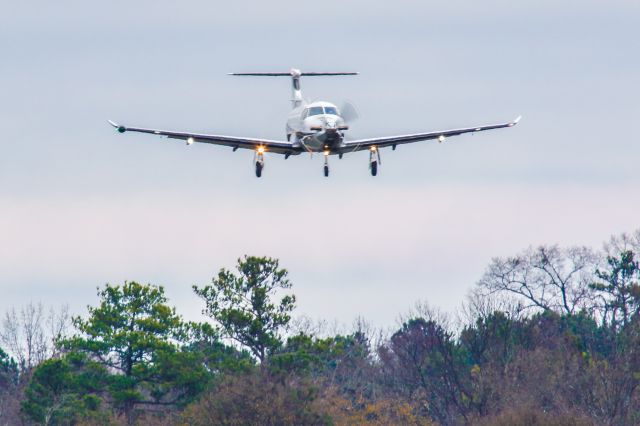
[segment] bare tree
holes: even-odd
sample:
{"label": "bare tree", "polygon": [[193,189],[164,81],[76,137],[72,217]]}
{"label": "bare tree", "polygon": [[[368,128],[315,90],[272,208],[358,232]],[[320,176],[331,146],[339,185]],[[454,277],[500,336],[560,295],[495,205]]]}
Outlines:
{"label": "bare tree", "polygon": [[46,321],[46,325],[48,330],[49,348],[48,357],[58,357],[60,354],[60,348],[59,341],[69,336],[69,334],[71,323],[71,317],[68,305],[65,304],[60,306],[57,310],[52,307],[49,308],[49,310]]}
{"label": "bare tree", "polygon": [[624,233],[611,237],[609,241],[604,244],[604,251],[606,256],[615,257],[625,252],[630,251],[634,253],[636,258],[640,258],[640,229],[639,229],[630,234]]}
{"label": "bare tree", "polygon": [[21,371],[28,371],[43,361],[58,354],[57,340],[66,336],[70,323],[69,309],[66,305],[61,307],[57,310],[50,308],[47,313],[42,303],[35,303],[31,302],[18,310],[14,307],[5,313],[0,332],[0,341],[6,349],[16,360]]}
{"label": "bare tree", "polygon": [[523,313],[525,309],[521,299],[511,294],[504,294],[498,293],[484,294],[481,288],[474,288],[469,293],[465,301],[457,313],[457,326],[460,330],[466,326],[475,324],[479,320],[483,320],[488,318],[497,312],[505,313],[508,318],[519,319]]}
{"label": "bare tree", "polygon": [[478,284],[481,294],[488,295],[501,293],[514,295],[526,302],[525,308],[537,308],[543,310],[559,311],[568,314],[572,314],[581,309],[593,309],[593,290],[588,286],[598,263],[598,256],[587,247],[574,247],[563,249],[555,245],[528,249],[514,257],[502,258],[494,258]]}

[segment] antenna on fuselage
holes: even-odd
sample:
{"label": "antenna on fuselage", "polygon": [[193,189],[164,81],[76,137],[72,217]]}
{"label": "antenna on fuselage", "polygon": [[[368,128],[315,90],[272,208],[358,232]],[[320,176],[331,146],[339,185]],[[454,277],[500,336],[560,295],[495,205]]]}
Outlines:
{"label": "antenna on fuselage", "polygon": [[229,73],[229,75],[238,76],[252,76],[271,77],[286,76],[292,78],[292,97],[291,101],[294,108],[300,106],[303,102],[300,84],[300,78],[303,76],[334,76],[357,75],[360,73],[356,72],[302,72],[297,69],[292,69],[287,73],[272,73],[268,72],[248,73]]}

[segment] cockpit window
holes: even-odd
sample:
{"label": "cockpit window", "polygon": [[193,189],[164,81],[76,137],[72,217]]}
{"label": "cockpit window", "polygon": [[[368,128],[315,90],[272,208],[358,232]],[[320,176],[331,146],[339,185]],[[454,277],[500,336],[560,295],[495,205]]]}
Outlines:
{"label": "cockpit window", "polygon": [[325,106],[324,108],[325,114],[338,115],[338,112],[336,108],[335,107],[331,107]]}
{"label": "cockpit window", "polygon": [[319,115],[323,114],[324,113],[322,107],[311,107],[310,109],[309,107],[309,112],[308,116]]}

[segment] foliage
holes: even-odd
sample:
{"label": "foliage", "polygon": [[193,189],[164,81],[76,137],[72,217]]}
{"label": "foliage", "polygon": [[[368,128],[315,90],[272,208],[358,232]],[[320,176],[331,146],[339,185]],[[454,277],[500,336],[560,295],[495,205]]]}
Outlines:
{"label": "foliage", "polygon": [[318,396],[318,389],[313,383],[303,379],[299,379],[294,376],[285,378],[273,375],[266,369],[259,369],[253,373],[226,377],[214,389],[203,396],[198,403],[191,406],[184,412],[184,422],[191,425],[237,425],[241,424],[270,425],[296,425],[305,424],[316,425],[331,424],[331,419],[319,411],[313,404]]}
{"label": "foliage", "polygon": [[602,294],[604,312],[603,317],[615,328],[628,324],[632,316],[638,314],[640,310],[640,267],[638,261],[635,260],[635,255],[630,249],[622,252],[619,256],[607,256],[607,269],[603,270],[597,269],[595,273],[598,281],[589,286]]}
{"label": "foliage", "polygon": [[14,359],[12,358],[5,352],[0,347],[0,392],[4,389],[10,386],[17,384],[18,376],[18,366]]}
{"label": "foliage", "polygon": [[20,403],[19,401],[20,397],[19,380],[20,378],[18,365],[15,360],[8,355],[1,347],[0,349],[0,424],[4,425],[8,425],[18,417]]}
{"label": "foliage", "polygon": [[277,291],[291,288],[291,284],[287,278],[288,272],[280,268],[278,259],[262,257],[246,256],[238,260],[237,275],[223,267],[219,272],[218,276],[212,279],[212,284],[201,288],[193,286],[194,292],[206,302],[204,313],[213,318],[220,327],[223,333],[248,349],[261,363],[268,355],[282,345],[280,334],[287,326],[291,318],[290,314],[295,306],[295,295],[285,295],[277,302],[273,300]]}
{"label": "foliage", "polygon": [[[32,370],[19,372],[15,362],[0,350],[0,378],[9,390],[0,393],[0,419],[3,423],[19,399],[29,422],[56,424],[108,423],[169,424],[397,424],[420,425],[439,424],[640,425],[640,311],[638,258],[640,247],[640,231],[633,237],[616,237],[598,254],[586,249],[564,249],[554,246],[526,251],[508,261],[494,259],[470,301],[470,305],[457,329],[448,318],[421,305],[390,333],[375,340],[360,326],[351,333],[331,334],[310,331],[285,336],[296,298],[279,293],[292,287],[275,259],[246,257],[239,260],[237,274],[222,269],[211,285],[195,291],[206,303],[205,311],[215,323],[185,323],[167,303],[162,288],[129,283],[119,287],[108,286],[99,292],[100,302],[85,319],[74,319],[79,334],[65,341],[65,355],[48,359]],[[220,340],[223,335],[241,344],[232,348]],[[527,300],[535,308],[522,309]]]}
{"label": "foliage", "polygon": [[296,371],[312,374],[316,376],[334,371],[349,358],[358,358],[366,360],[369,354],[369,350],[363,337],[359,332],[346,336],[337,335],[332,337],[318,338],[302,333],[288,338],[285,346],[269,358],[269,365],[273,370]]}
{"label": "foliage", "polygon": [[361,397],[355,401],[346,398],[333,388],[327,388],[314,404],[320,410],[331,418],[332,424],[339,425],[377,425],[381,426],[392,425],[425,426],[435,425],[430,419],[420,415],[421,408],[418,404],[400,398],[385,396],[372,401]]}
{"label": "foliage", "polygon": [[480,419],[475,423],[479,426],[594,426],[597,424],[583,416],[573,413],[550,413],[526,407],[519,407],[514,409],[510,409],[498,415]]}
{"label": "foliage", "polygon": [[190,323],[188,328],[189,332],[188,344],[182,349],[189,352],[198,353],[203,357],[201,361],[208,372],[212,375],[218,375],[224,373],[234,373],[250,371],[255,365],[254,360],[246,350],[239,350],[220,341],[218,333],[209,323]]}
{"label": "foliage", "polygon": [[203,365],[203,355],[197,352],[180,350],[179,344],[184,342],[188,335],[188,327],[176,313],[174,308],[169,307],[162,287],[128,282],[121,286],[108,285],[97,293],[101,301],[98,307],[89,307],[89,317],[85,319],[78,317],[74,318],[74,324],[80,333],[64,343],[68,350],[84,353],[110,372],[116,372],[107,377],[104,384],[109,393],[114,405],[122,410],[129,421],[133,421],[135,407],[141,404],[162,406],[185,403],[202,391],[208,380],[208,374]]}
{"label": "foliage", "polygon": [[49,359],[40,364],[35,370],[25,393],[25,398],[22,404],[22,411],[28,418],[37,423],[48,424],[71,424],[81,420],[94,420],[105,419],[107,415],[103,410],[103,400],[102,395],[103,385],[108,374],[105,368],[96,363],[89,360],[82,354],[74,353],[60,359]]}
{"label": "foliage", "polygon": [[410,400],[423,402],[425,414],[442,423],[451,423],[458,414],[466,419],[471,398],[462,376],[465,372],[463,368],[463,360],[451,333],[433,320],[427,320],[423,318],[413,318],[403,324],[400,330],[393,334],[387,344],[379,348],[379,354],[385,374],[385,379],[389,386]]}

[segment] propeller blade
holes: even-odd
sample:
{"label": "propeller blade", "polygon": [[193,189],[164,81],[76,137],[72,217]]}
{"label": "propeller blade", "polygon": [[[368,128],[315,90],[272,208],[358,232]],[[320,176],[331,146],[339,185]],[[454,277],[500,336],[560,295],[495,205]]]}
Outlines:
{"label": "propeller blade", "polygon": [[345,101],[341,109],[342,118],[344,119],[346,123],[349,123],[355,121],[359,118],[359,114],[357,109],[351,102],[347,101]]}

